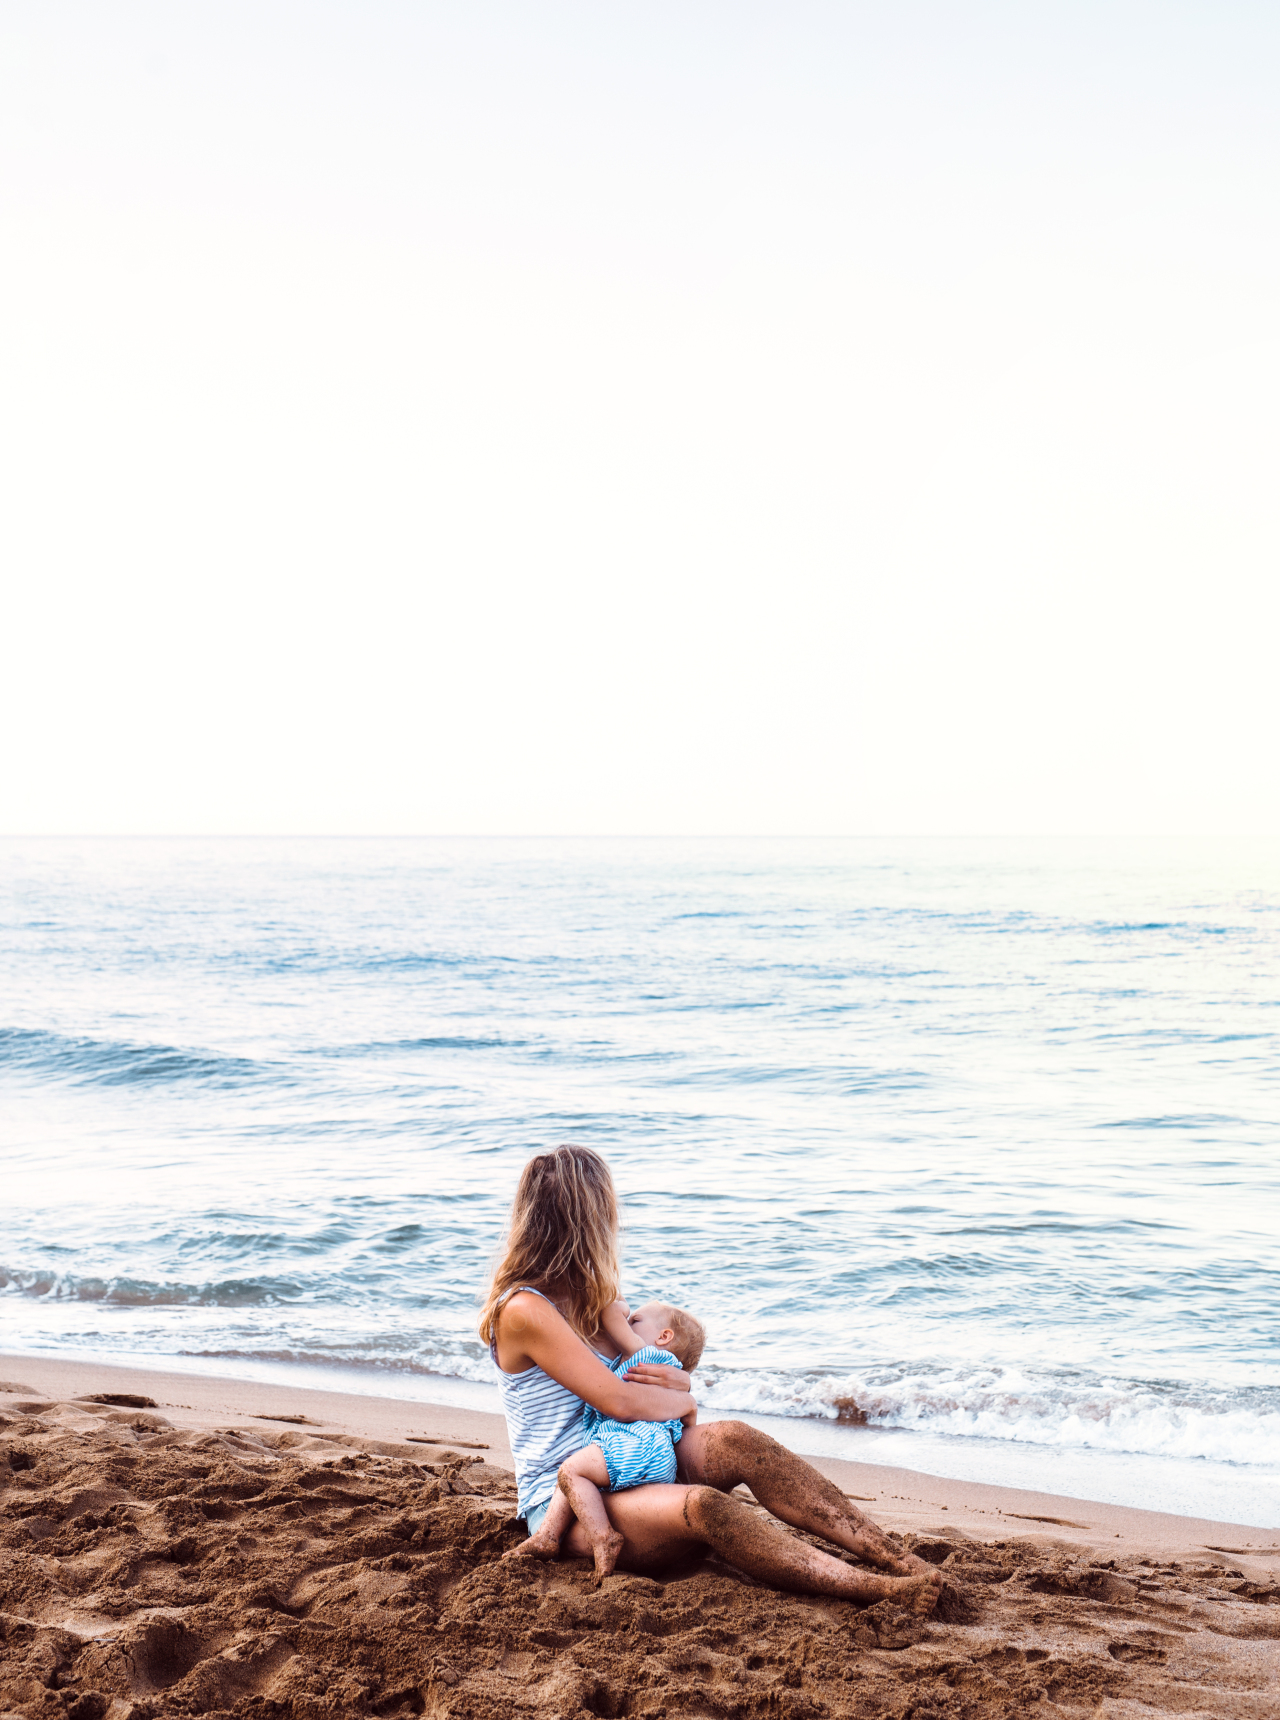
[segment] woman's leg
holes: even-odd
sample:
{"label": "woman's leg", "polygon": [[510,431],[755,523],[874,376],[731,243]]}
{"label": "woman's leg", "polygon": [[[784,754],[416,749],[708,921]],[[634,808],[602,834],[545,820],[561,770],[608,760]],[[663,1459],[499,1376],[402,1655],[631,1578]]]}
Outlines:
{"label": "woman's leg", "polygon": [[726,1493],[739,1484],[746,1484],[760,1504],[779,1519],[829,1540],[883,1570],[902,1575],[932,1574],[939,1591],[942,1583],[935,1569],[914,1555],[899,1552],[872,1519],[857,1509],[837,1487],[810,1465],[769,1436],[739,1421],[708,1423],[686,1430],[676,1448],[680,1481],[704,1484]]}
{"label": "woman's leg", "polygon": [[[711,1548],[728,1562],[771,1587],[865,1602],[894,1597],[923,1616],[933,1609],[940,1580],[934,1568],[922,1564],[922,1575],[886,1576],[854,1567],[786,1533],[740,1500],[729,1497],[712,1487],[654,1483],[604,1497],[609,1520],[624,1539],[618,1566],[648,1572]],[[564,1553],[589,1558],[593,1552],[580,1524],[573,1524],[563,1544]]]}

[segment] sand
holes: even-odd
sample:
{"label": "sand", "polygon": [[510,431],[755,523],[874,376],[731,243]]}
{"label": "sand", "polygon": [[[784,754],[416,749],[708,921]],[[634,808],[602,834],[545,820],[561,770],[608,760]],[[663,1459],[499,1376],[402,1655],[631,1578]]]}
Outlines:
{"label": "sand", "polygon": [[1042,1715],[1280,1717],[1280,1534],[823,1458],[817,1466],[946,1576],[941,1616],[922,1623],[886,1602],[867,1608],[767,1591],[713,1558],[655,1580],[621,1572],[595,1589],[588,1565],[500,1559],[522,1536],[501,1418],[425,1404],[47,1359],[0,1358],[0,1719],[159,1720],[166,1716],[410,1716],[587,1720],[588,1715],[760,1720],[879,1715],[914,1719]]}

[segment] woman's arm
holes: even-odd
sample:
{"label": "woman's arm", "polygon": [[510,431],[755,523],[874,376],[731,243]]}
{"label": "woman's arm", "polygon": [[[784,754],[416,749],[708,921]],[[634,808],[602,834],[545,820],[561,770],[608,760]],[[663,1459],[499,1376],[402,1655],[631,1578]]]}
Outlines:
{"label": "woman's arm", "polygon": [[500,1364],[506,1372],[519,1372],[521,1361],[533,1362],[559,1383],[608,1418],[625,1422],[681,1418],[697,1406],[688,1390],[673,1390],[658,1385],[629,1383],[617,1378],[589,1348],[548,1300],[529,1292],[518,1292],[505,1303],[498,1316],[496,1337]]}

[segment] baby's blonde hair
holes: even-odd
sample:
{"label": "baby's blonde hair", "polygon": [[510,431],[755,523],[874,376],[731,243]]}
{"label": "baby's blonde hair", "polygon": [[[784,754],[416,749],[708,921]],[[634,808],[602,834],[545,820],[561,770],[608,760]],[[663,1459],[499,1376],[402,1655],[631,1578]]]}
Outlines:
{"label": "baby's blonde hair", "polygon": [[693,1316],[685,1311],[668,1304],[655,1304],[660,1312],[665,1325],[671,1329],[674,1335],[668,1348],[677,1358],[686,1372],[692,1373],[698,1365],[705,1345],[706,1335],[703,1325]]}

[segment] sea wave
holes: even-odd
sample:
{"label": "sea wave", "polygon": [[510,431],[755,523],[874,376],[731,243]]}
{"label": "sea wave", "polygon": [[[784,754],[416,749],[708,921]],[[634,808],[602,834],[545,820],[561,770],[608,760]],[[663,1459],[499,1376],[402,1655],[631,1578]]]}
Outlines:
{"label": "sea wave", "polygon": [[377,1376],[444,1378],[491,1386],[496,1385],[491,1362],[481,1346],[464,1340],[413,1353],[397,1352],[390,1353],[375,1346],[352,1346],[314,1342],[271,1348],[237,1347],[184,1348],[179,1355],[204,1361],[266,1363],[305,1367],[339,1367],[345,1370]]}
{"label": "sea wave", "polygon": [[1274,1463],[1280,1447],[1280,1389],[1264,1388],[1198,1394],[1181,1385],[1035,1373],[1013,1369],[956,1369],[941,1367],[889,1373],[793,1374],[780,1370],[713,1370],[700,1375],[696,1388],[700,1401],[713,1410],[847,1421],[859,1425],[1116,1452],[1205,1459],[1236,1464]]}
{"label": "sea wave", "polygon": [[[1274,1465],[1280,1446],[1280,1391],[1263,1390],[1196,1395],[1179,1386],[1117,1380],[1057,1379],[1001,1369],[965,1374],[955,1370],[921,1368],[890,1381],[875,1381],[866,1374],[824,1375],[714,1368],[699,1371],[694,1387],[699,1403],[717,1413],[840,1421],[861,1426],[1083,1450],[1203,1460],[1234,1465]],[[206,1359],[326,1365],[401,1376],[443,1376],[493,1386],[493,1366],[484,1348],[472,1339],[442,1336],[411,1350],[399,1340],[352,1344],[313,1342],[271,1348],[213,1347],[183,1352]]]}
{"label": "sea wave", "polygon": [[[1005,1368],[963,1369],[924,1364],[910,1368],[824,1373],[710,1366],[700,1370],[693,1385],[700,1404],[714,1412],[837,1422],[869,1428],[906,1430],[958,1439],[999,1440],[1059,1449],[1202,1460],[1233,1465],[1274,1465],[1280,1446],[1280,1389],[1261,1387],[1196,1391],[1178,1383],[1123,1380]],[[359,1322],[344,1335],[322,1334],[294,1303],[294,1313],[304,1316],[284,1342],[278,1328],[260,1342],[219,1342],[213,1330],[205,1332],[205,1344],[179,1352],[203,1360],[335,1367],[398,1377],[449,1378],[490,1386],[497,1383],[486,1347],[464,1332],[419,1334],[400,1321],[378,1330]],[[235,1300],[235,1286],[226,1285],[219,1305],[249,1309],[272,1300],[263,1296]]]}
{"label": "sea wave", "polygon": [[394,1040],[373,1040],[307,1048],[306,1056],[322,1059],[363,1058],[437,1050],[452,1051],[514,1050],[524,1048],[529,1041],[521,1038],[505,1038],[493,1036],[460,1034],[406,1037]]}
{"label": "sea wave", "polygon": [[65,1035],[51,1031],[8,1027],[0,1029],[0,1066],[43,1075],[52,1074],[75,1083],[111,1086],[143,1085],[192,1081],[219,1089],[268,1080],[279,1081],[288,1077],[287,1068],[251,1059],[157,1043],[138,1043],[113,1039]]}
{"label": "sea wave", "polygon": [[0,1294],[67,1302],[105,1303],[136,1308],[269,1306],[297,1299],[305,1290],[297,1280],[280,1276],[213,1280],[204,1283],[156,1282],[120,1275],[104,1277],[60,1271],[51,1268],[17,1269],[0,1268]]}

